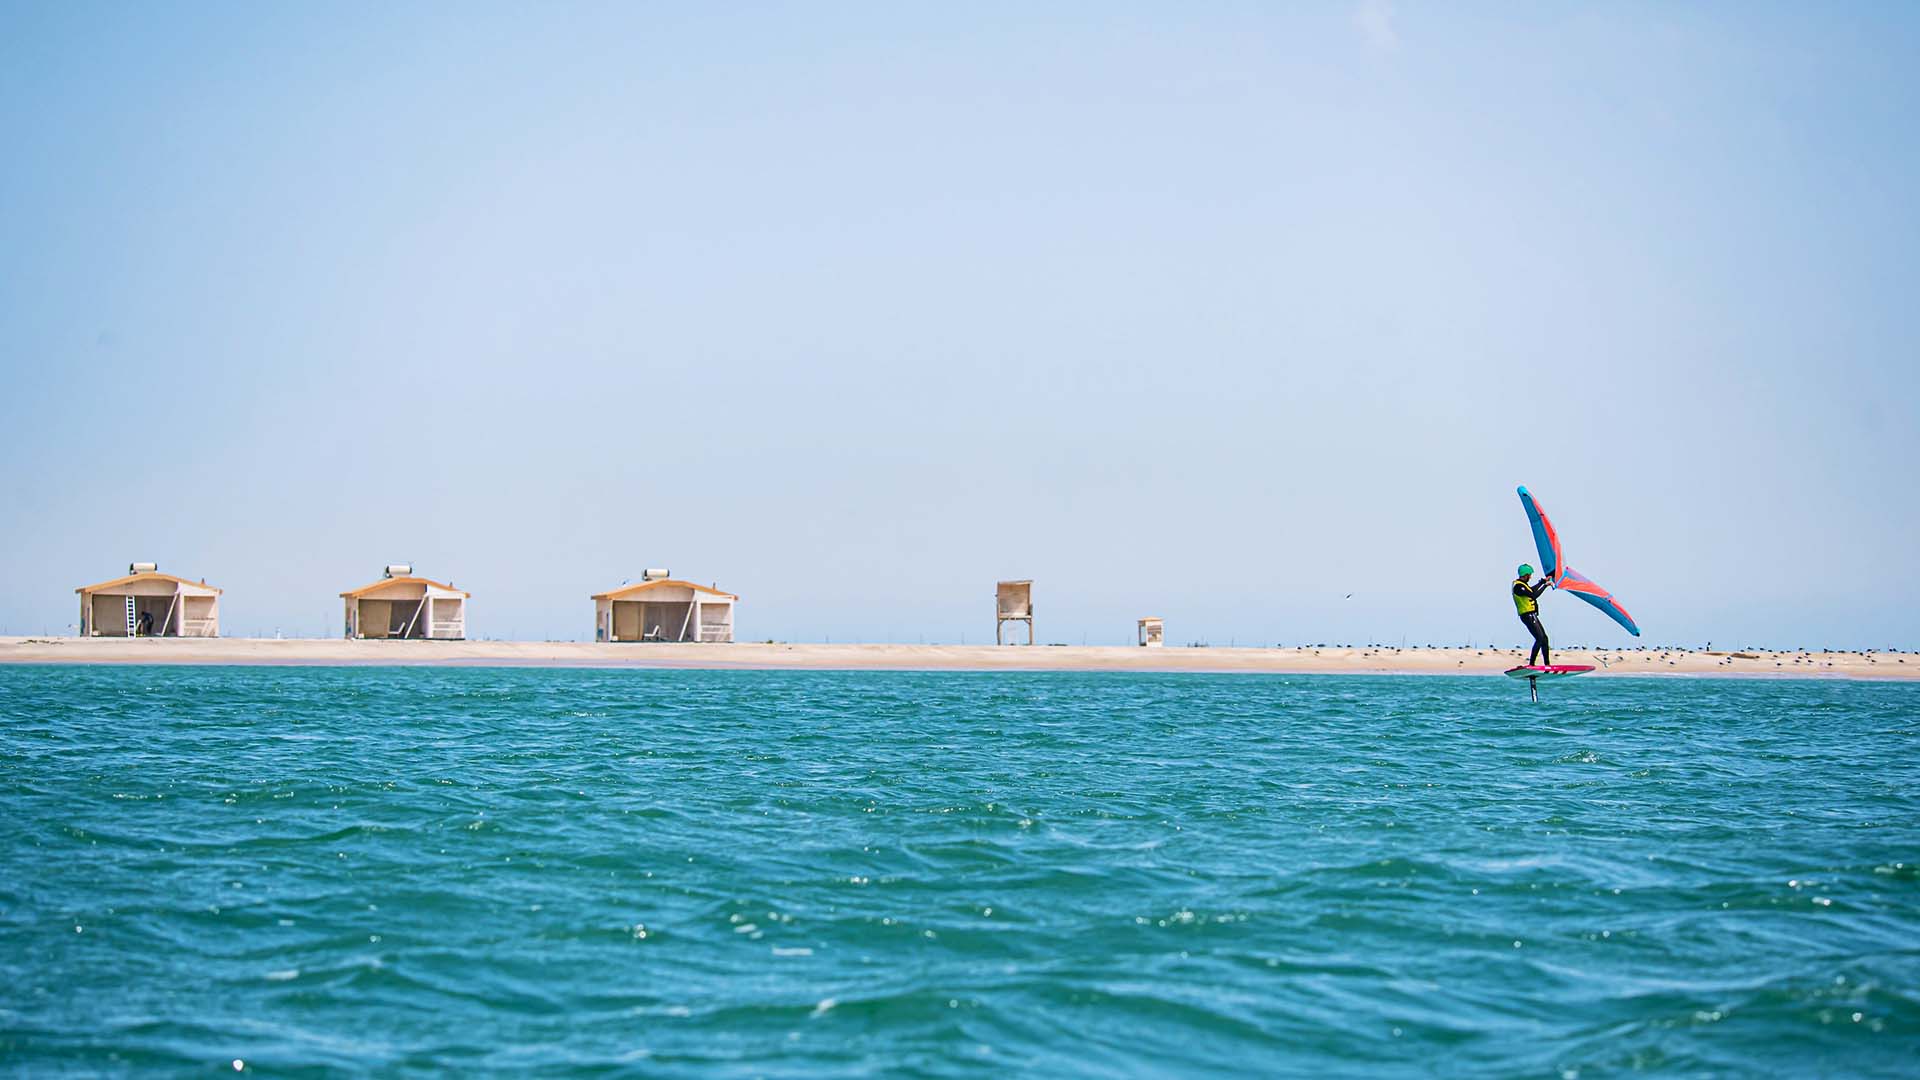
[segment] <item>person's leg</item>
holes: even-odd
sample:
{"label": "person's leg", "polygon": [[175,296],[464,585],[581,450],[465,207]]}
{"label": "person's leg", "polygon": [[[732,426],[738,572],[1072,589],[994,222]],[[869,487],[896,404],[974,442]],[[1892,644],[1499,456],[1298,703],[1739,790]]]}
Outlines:
{"label": "person's leg", "polygon": [[1551,665],[1548,637],[1537,615],[1528,615],[1522,618],[1533,639],[1533,646],[1529,654],[1528,666],[1534,666],[1537,658],[1546,665]]}

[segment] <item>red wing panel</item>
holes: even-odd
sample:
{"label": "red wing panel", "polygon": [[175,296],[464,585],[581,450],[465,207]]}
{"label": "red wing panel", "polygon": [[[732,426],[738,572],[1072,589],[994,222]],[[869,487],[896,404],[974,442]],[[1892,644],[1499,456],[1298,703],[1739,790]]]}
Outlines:
{"label": "red wing panel", "polygon": [[1537,553],[1541,563],[1540,572],[1558,584],[1565,567],[1557,534],[1552,524],[1529,491],[1522,485],[1517,490],[1525,511],[1535,540]]}
{"label": "red wing panel", "polygon": [[1634,636],[1640,636],[1640,631],[1632,618],[1612,594],[1598,584],[1569,568],[1565,568],[1556,588],[1576,596],[1606,613]]}

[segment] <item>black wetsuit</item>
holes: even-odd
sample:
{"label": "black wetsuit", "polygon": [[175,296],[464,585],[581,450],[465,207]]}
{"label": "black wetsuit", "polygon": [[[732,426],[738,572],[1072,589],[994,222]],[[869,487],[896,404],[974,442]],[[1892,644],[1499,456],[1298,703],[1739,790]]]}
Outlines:
{"label": "black wetsuit", "polygon": [[1531,634],[1534,643],[1529,655],[1528,666],[1534,666],[1536,656],[1541,664],[1551,665],[1549,642],[1548,636],[1540,621],[1535,601],[1551,585],[1551,579],[1543,577],[1537,585],[1529,585],[1525,578],[1516,578],[1513,583],[1512,592],[1521,620]]}

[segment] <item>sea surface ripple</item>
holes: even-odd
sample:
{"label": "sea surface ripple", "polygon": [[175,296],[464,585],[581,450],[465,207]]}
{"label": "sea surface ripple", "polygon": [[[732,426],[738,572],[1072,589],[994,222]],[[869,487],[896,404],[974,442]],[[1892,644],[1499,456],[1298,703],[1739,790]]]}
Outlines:
{"label": "sea surface ripple", "polygon": [[1920,687],[1860,682],[1596,679],[1543,686],[1541,705],[1499,678],[75,666],[0,668],[0,1071],[25,1074],[429,1074],[717,1076],[1222,1075],[1913,1075],[1920,1046]]}

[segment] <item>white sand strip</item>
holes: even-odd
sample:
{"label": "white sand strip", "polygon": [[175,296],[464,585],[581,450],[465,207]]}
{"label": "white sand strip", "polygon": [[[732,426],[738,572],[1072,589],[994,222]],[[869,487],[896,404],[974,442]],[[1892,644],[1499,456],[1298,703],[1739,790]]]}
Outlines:
{"label": "white sand strip", "polygon": [[[1525,659],[1524,651],[1463,648],[1180,648],[835,644],[603,644],[574,642],[436,641],[371,641],[332,639],[153,639],[0,637],[0,663],[93,663],[251,665],[551,666],[713,669],[1137,671],[1154,672],[1495,675]],[[1595,676],[1652,674],[1798,676],[1892,679],[1920,679],[1920,656],[1903,653],[1711,653],[1696,651],[1610,651],[1555,649],[1556,663],[1596,665]]]}

